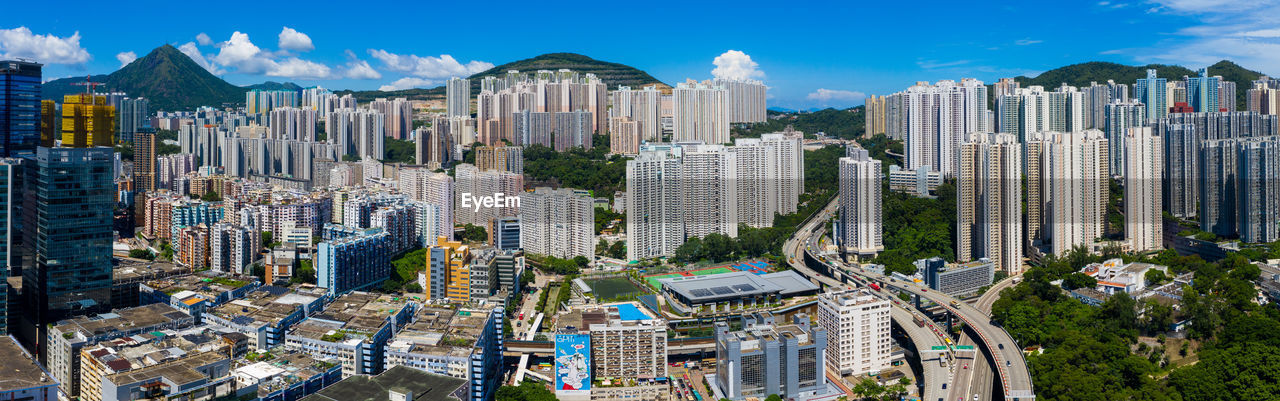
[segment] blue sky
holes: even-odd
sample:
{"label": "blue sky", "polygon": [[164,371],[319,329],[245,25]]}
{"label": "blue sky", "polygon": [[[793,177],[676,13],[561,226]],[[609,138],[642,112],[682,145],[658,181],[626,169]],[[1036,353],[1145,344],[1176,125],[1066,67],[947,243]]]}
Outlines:
{"label": "blue sky", "polygon": [[768,2],[746,1],[699,4],[688,2],[417,2],[393,5],[382,2],[131,2],[129,6],[67,5],[54,10],[39,2],[17,2],[0,13],[0,58],[27,57],[46,63],[45,79],[111,72],[165,42],[180,48],[226,80],[241,86],[271,80],[342,89],[434,87],[450,76],[468,75],[495,65],[548,52],[568,51],[635,66],[668,83],[722,75],[761,78],[769,87],[770,105],[793,108],[859,105],[864,95],[898,91],[916,81],[974,77],[990,82],[1000,77],[1038,73],[1058,66],[1087,61],[1110,61],[1128,64],[1165,63],[1201,67],[1226,58],[1263,73],[1280,73],[1280,0],[1251,1],[1197,0],[1023,2],[1019,1],[959,2],[925,0],[878,2]]}

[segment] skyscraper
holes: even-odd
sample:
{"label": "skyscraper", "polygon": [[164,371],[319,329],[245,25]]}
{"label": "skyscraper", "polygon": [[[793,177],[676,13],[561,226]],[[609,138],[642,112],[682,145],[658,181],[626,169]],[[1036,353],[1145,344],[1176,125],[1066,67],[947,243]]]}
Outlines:
{"label": "skyscraper", "polygon": [[80,148],[103,146],[114,146],[114,138],[116,118],[116,111],[114,107],[107,105],[105,96],[83,94],[65,95],[62,107],[62,146]]}
{"label": "skyscraper", "polygon": [[[0,254],[0,277],[11,277],[22,273],[22,251],[19,247],[21,243],[21,228],[23,192],[22,159],[6,158],[0,160],[0,248],[6,251]],[[18,301],[8,299],[8,283],[5,279],[0,285],[0,335],[10,333],[11,329],[8,324],[10,314],[17,315]]]}
{"label": "skyscraper", "polygon": [[730,126],[727,95],[727,91],[708,82],[698,83],[692,80],[680,84],[672,91],[674,103],[673,114],[673,142],[686,142],[697,141],[706,144],[727,144],[730,140]]}
{"label": "skyscraper", "polygon": [[1135,101],[1113,102],[1105,105],[1105,122],[1101,128],[1110,146],[1109,153],[1111,157],[1110,163],[1110,175],[1123,175],[1125,170],[1125,157],[1126,153],[1124,147],[1127,142],[1123,140],[1131,129],[1147,125],[1146,110],[1143,104]]}
{"label": "skyscraper", "polygon": [[737,180],[738,222],[757,227],[771,227],[776,215],[795,214],[800,194],[804,192],[804,156],[800,135],[785,132],[764,134],[759,138],[735,138],[734,146],[726,148],[737,156],[737,172]]}
{"label": "skyscraper", "polygon": [[613,104],[609,111],[609,118],[614,119],[620,119],[629,118],[635,125],[638,133],[636,145],[642,142],[660,142],[662,138],[662,129],[660,121],[661,115],[660,104],[661,92],[654,86],[647,86],[639,90],[634,90],[629,87],[621,86],[617,90],[609,92]]}
{"label": "skyscraper", "polygon": [[842,375],[856,375],[879,372],[889,368],[891,343],[890,332],[890,306],[889,301],[879,298],[867,288],[820,294],[818,298],[818,325],[827,331],[829,341],[826,356],[826,364]]}
{"label": "skyscraper", "polygon": [[885,121],[886,115],[886,96],[881,96],[871,95],[866,98],[864,110],[866,114],[865,117],[865,124],[864,137],[869,138],[879,134],[884,134],[886,131]]}
{"label": "skyscraper", "polygon": [[627,233],[627,260],[637,260],[672,254],[685,241],[684,228],[681,219],[681,188],[680,184],[681,166],[681,148],[669,146],[653,146],[643,149],[635,159],[627,161],[626,177]]}
{"label": "skyscraper", "polygon": [[1208,140],[1204,142],[1201,150],[1200,215],[1201,229],[1222,236],[1239,236],[1242,242],[1251,243],[1273,242],[1280,238],[1280,162],[1280,139],[1269,137]]}
{"label": "skyscraper", "polygon": [[51,148],[39,147],[24,179],[28,189],[24,193],[23,252],[32,259],[23,272],[23,293],[27,320],[42,330],[46,324],[70,317],[92,313],[102,313],[110,310],[112,278],[112,244],[113,194],[112,149],[103,147],[83,148]]}
{"label": "skyscraper", "polygon": [[1196,112],[1216,112],[1220,111],[1219,102],[1219,91],[1222,78],[1217,76],[1213,77],[1208,76],[1207,69],[1203,68],[1198,71],[1199,76],[1186,78],[1187,100]]}
{"label": "skyscraper", "polygon": [[42,86],[42,65],[26,61],[0,60],[0,156],[9,157],[22,153],[33,153],[40,139],[42,120],[41,90]]}
{"label": "skyscraper", "polygon": [[766,121],[766,94],[767,88],[762,81],[746,79],[727,79],[718,78],[711,80],[712,85],[726,89],[726,100],[730,123],[757,123]]}
{"label": "skyscraper", "polygon": [[1166,94],[1167,88],[1166,83],[1166,79],[1157,77],[1157,71],[1154,69],[1147,69],[1146,78],[1141,78],[1136,81],[1134,87],[1134,94],[1133,98],[1146,106],[1146,110],[1145,115],[1150,119],[1154,120],[1162,118],[1167,114],[1168,106]]}
{"label": "skyscraper", "polygon": [[1125,237],[1132,251],[1140,252],[1162,249],[1162,193],[1161,189],[1163,162],[1162,138],[1153,135],[1152,127],[1138,127],[1128,131],[1123,140],[1127,142],[1125,146],[1124,200],[1125,214]]}
{"label": "skyscraper", "polygon": [[1019,273],[1021,268],[1023,227],[1021,186],[1022,148],[1013,134],[971,134],[960,149],[960,164],[957,183],[957,260],[964,262],[986,258],[995,262],[999,268],[1011,275]]}
{"label": "skyscraper", "polygon": [[569,188],[553,189],[546,187],[538,187],[531,193],[526,193],[521,196],[519,238],[521,248],[526,252],[566,259],[570,259],[576,256],[590,257],[594,255],[595,239],[593,199],[585,194],[579,194]]}
{"label": "skyscraper", "polygon": [[151,193],[156,189],[156,143],[157,137],[154,132],[137,132],[134,137],[134,164],[133,169],[135,189],[140,192]]}
{"label": "skyscraper", "polygon": [[882,211],[882,190],[883,172],[880,161],[870,157],[867,150],[857,147],[851,147],[846,149],[846,157],[838,159],[839,189],[839,232],[837,236],[837,242],[845,251],[854,254],[860,258],[870,259],[876,254],[884,250],[882,239],[883,226]]}
{"label": "skyscraper", "polygon": [[1196,192],[1198,172],[1196,170],[1197,161],[1201,156],[1199,151],[1200,141],[1196,131],[1196,126],[1192,124],[1172,123],[1162,120],[1156,127],[1159,136],[1163,141],[1163,154],[1161,158],[1164,164],[1163,168],[1162,197],[1164,210],[1179,218],[1193,218],[1197,213],[1197,196]]}
{"label": "skyscraper", "polygon": [[955,81],[945,80],[932,84],[920,82],[904,91],[889,96],[900,100],[901,107],[894,107],[888,112],[899,114],[886,116],[890,123],[886,129],[892,131],[902,130],[907,169],[916,170],[923,168],[940,172],[947,176],[954,176],[957,164],[956,157],[959,145],[964,135],[973,132],[981,133],[988,132],[987,88],[980,81],[965,77],[958,85]]}
{"label": "skyscraper", "polygon": [[390,137],[397,139],[403,140],[407,139],[409,134],[413,127],[412,120],[413,113],[411,105],[407,99],[403,98],[388,99],[382,98],[377,98],[369,104],[371,110],[377,111],[384,116],[385,134]]}
{"label": "skyscraper", "polygon": [[461,117],[470,116],[470,94],[471,86],[470,79],[453,77],[446,82],[446,116],[452,117],[457,116]]}
{"label": "skyscraper", "polygon": [[1048,132],[1032,134],[1026,146],[1028,209],[1028,243],[1040,242],[1048,246],[1048,252],[1061,256],[1076,246],[1087,246],[1103,236],[1106,226],[1106,210],[1109,194],[1108,144],[1100,130],[1086,130],[1073,133]]}

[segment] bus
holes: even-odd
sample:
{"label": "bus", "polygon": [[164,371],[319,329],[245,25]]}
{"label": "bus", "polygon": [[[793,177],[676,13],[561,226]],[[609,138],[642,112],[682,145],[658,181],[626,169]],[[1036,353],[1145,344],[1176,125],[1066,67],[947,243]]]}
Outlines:
{"label": "bus", "polygon": [[869,283],[868,286],[874,290],[876,291],[880,291],[881,290],[880,286],[875,283]]}

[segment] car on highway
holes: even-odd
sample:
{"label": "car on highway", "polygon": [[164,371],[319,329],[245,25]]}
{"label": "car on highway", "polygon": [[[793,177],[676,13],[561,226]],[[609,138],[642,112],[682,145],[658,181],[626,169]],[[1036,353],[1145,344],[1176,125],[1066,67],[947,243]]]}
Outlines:
{"label": "car on highway", "polygon": [[1005,349],[1004,348],[1004,347],[1003,343],[999,343],[1001,344],[998,344],[998,348],[1001,350]]}

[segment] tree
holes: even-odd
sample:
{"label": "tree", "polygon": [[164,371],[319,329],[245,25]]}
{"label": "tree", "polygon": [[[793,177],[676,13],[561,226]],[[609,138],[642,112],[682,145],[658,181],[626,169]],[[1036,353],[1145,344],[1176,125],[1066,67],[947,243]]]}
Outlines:
{"label": "tree", "polygon": [[1079,272],[1068,274],[1063,281],[1063,287],[1070,290],[1085,288],[1094,288],[1097,284],[1096,279],[1086,274]]}
{"label": "tree", "polygon": [[617,259],[622,259],[626,258],[626,250],[624,241],[617,241],[610,245],[607,252],[607,256]]}
{"label": "tree", "polygon": [[527,269],[520,275],[520,283],[519,288],[523,289],[527,289],[531,284],[535,282],[535,275],[532,270]]}
{"label": "tree", "polygon": [[470,224],[466,224],[464,227],[464,232],[462,236],[463,240],[467,242],[484,242],[488,240],[487,230],[483,227]]}
{"label": "tree", "polygon": [[301,259],[297,268],[295,271],[293,276],[289,282],[297,284],[303,283],[310,284],[317,284],[317,277],[316,270],[313,268],[311,260]]}
{"label": "tree", "polygon": [[779,395],[775,394],[769,394],[765,399],[765,401],[782,401],[782,399]]}
{"label": "tree", "polygon": [[201,195],[201,200],[209,202],[218,202],[222,200],[221,196],[215,192],[209,189],[202,197]]}
{"label": "tree", "polygon": [[424,289],[416,282],[412,282],[407,284],[404,288],[406,292],[415,293],[422,293]]}
{"label": "tree", "polygon": [[1167,280],[1167,278],[1163,271],[1156,269],[1149,269],[1145,274],[1145,280],[1148,286],[1153,286],[1161,284]]}
{"label": "tree", "polygon": [[150,250],[144,249],[133,249],[129,251],[129,257],[139,259],[154,260],[155,256]]}
{"label": "tree", "polygon": [[263,281],[265,280],[266,271],[264,265],[254,263],[250,269],[251,275],[257,277]]}
{"label": "tree", "polygon": [[502,386],[497,391],[495,397],[496,401],[557,401],[556,396],[543,385],[526,381],[517,386]]}
{"label": "tree", "polygon": [[265,248],[269,248],[273,241],[273,233],[269,231],[263,231],[260,233],[261,245]]}

